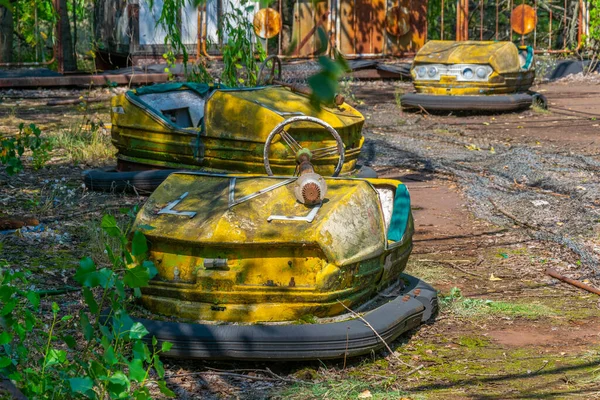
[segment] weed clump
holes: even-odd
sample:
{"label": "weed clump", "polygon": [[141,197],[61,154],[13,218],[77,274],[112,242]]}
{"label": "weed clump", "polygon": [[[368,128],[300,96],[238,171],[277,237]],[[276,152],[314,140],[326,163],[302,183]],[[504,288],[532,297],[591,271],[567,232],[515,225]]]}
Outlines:
{"label": "weed clump", "polygon": [[459,288],[453,287],[448,295],[443,295],[439,297],[441,308],[460,317],[473,317],[488,316],[490,317],[497,316],[533,319],[537,319],[542,317],[555,315],[554,311],[546,306],[538,304],[527,304],[469,298],[464,296]]}

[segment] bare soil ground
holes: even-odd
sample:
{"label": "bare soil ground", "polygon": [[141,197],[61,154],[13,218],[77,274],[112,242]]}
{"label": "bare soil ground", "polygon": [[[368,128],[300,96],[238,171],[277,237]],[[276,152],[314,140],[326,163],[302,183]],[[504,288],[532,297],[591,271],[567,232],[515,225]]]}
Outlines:
{"label": "bare soil ground", "polygon": [[[553,179],[567,186],[561,193],[542,187],[499,173],[505,168],[473,168],[473,161],[494,163],[497,157],[512,157],[515,149],[541,155],[586,155],[585,168],[598,160],[600,145],[600,84],[588,81],[545,84],[536,89],[548,96],[550,109],[495,115],[438,115],[403,113],[399,105],[400,94],[411,90],[411,84],[399,82],[355,82],[352,86],[358,109],[366,115],[364,162],[375,167],[382,176],[401,178],[409,187],[416,226],[413,251],[407,272],[428,281],[439,290],[442,309],[436,320],[392,342],[393,355],[383,351],[360,359],[332,362],[269,364],[236,364],[166,360],[169,387],[182,399],[260,398],[501,399],[600,398],[600,299],[596,296],[556,281],[543,273],[549,266],[568,276],[599,284],[593,255],[599,243],[597,225],[595,195],[591,195],[595,168],[587,175],[556,175]],[[13,178],[0,171],[0,215],[32,216],[44,222],[46,232],[0,235],[4,248],[1,257],[10,261],[13,268],[30,268],[35,274],[31,284],[43,289],[75,285],[72,278],[78,258],[90,254],[100,263],[105,262],[98,223],[103,213],[118,214],[125,225],[127,218],[118,211],[144,203],[147,194],[103,194],[90,192],[81,186],[80,172],[88,167],[113,164],[109,135],[108,101],[87,107],[73,106],[47,107],[47,97],[88,95],[83,91],[0,91],[0,133],[13,133],[20,122],[38,124],[57,144],[48,167],[35,171],[30,168]],[[567,237],[591,255],[589,259],[534,229],[523,227],[522,221]],[[549,199],[549,216],[534,208],[524,208],[524,194]],[[72,313],[83,305],[77,292],[52,298]],[[485,194],[499,206],[494,208],[478,193],[504,179],[512,183]],[[592,217],[581,220],[562,213],[575,203],[579,214],[591,213]],[[223,375],[215,369],[251,376],[244,378]],[[94,90],[91,96],[109,96],[109,90]],[[444,152],[454,148],[452,163]],[[488,179],[475,181],[468,173]],[[572,188],[567,185],[575,177],[579,179]],[[516,216],[513,220],[499,211]]]}

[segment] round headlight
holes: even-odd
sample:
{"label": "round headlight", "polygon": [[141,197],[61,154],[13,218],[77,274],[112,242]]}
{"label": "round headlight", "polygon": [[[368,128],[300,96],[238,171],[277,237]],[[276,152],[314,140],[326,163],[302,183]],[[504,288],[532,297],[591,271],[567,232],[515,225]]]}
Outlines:
{"label": "round headlight", "polygon": [[467,79],[472,79],[474,75],[474,73],[472,69],[468,67],[464,69],[462,73],[463,77]]}
{"label": "round headlight", "polygon": [[436,67],[430,67],[428,70],[428,76],[432,78],[436,76],[438,71]]}
{"label": "round headlight", "polygon": [[421,66],[417,68],[417,75],[422,78],[423,77],[425,77],[427,71],[426,67],[422,66]]}
{"label": "round headlight", "polygon": [[482,67],[478,67],[476,71],[477,77],[481,79],[485,79],[487,77],[488,73],[486,69]]}

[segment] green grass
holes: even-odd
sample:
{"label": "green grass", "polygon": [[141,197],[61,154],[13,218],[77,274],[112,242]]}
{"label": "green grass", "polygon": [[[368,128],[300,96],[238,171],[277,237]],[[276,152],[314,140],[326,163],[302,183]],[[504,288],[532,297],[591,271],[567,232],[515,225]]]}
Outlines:
{"label": "green grass", "polygon": [[81,163],[92,164],[96,164],[101,163],[114,156],[115,149],[112,145],[111,140],[110,131],[92,122],[85,125],[62,129],[50,137],[53,143],[55,150],[63,150],[70,162],[77,164]]}
{"label": "green grass", "polygon": [[[374,400],[381,399],[400,399],[408,397],[408,393],[391,386],[395,383],[397,377],[393,374],[389,374],[389,378],[374,376],[372,382],[351,378],[340,380],[329,380],[311,385],[295,385],[279,393],[278,398],[293,399],[291,400],[300,399],[302,400],[311,399],[344,400],[349,399],[357,399],[361,393],[367,398]],[[424,397],[411,395],[410,400],[424,399]],[[366,394],[370,392],[371,398]]]}
{"label": "green grass", "polygon": [[487,300],[464,297],[459,288],[453,288],[448,295],[440,296],[440,303],[443,309],[458,316],[470,318],[473,317],[498,316],[517,317],[529,319],[537,319],[543,317],[554,316],[558,313],[548,306],[540,304],[529,304]]}

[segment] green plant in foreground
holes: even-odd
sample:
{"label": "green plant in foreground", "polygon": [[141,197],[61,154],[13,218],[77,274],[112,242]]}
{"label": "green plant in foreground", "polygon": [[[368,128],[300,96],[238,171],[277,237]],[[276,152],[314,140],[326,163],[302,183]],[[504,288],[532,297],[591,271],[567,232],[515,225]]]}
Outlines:
{"label": "green plant in foreground", "polygon": [[49,161],[50,157],[49,153],[52,149],[51,143],[41,136],[42,131],[33,123],[26,127],[22,122],[19,126],[19,131],[17,135],[6,137],[0,137],[0,163],[6,166],[7,175],[15,175],[23,169],[23,165],[21,159],[26,150],[32,151],[33,157],[33,165],[35,169],[41,168]]}
{"label": "green plant in foreground", "polygon": [[133,320],[128,313],[126,307],[131,298],[140,295],[140,287],[146,286],[157,273],[154,264],[146,259],[148,249],[145,235],[140,231],[132,232],[130,244],[125,232],[118,226],[115,217],[107,215],[102,218],[101,228],[108,236],[117,240],[123,257],[116,255],[111,246],[105,246],[110,264],[106,267],[99,267],[88,257],[82,259],[74,277],[82,288],[83,302],[88,306],[76,315],[63,313],[56,301],[50,305],[42,301],[38,292],[28,289],[31,272],[11,270],[7,262],[0,262],[0,373],[14,381],[27,397],[34,399],[53,398],[88,398],[92,399],[121,398],[149,399],[151,395],[148,384],[154,382],[165,396],[174,396],[164,381],[165,372],[159,354],[170,349],[171,344],[165,341],[159,348],[157,340],[153,338],[151,348],[141,339],[149,333],[142,324]]}

